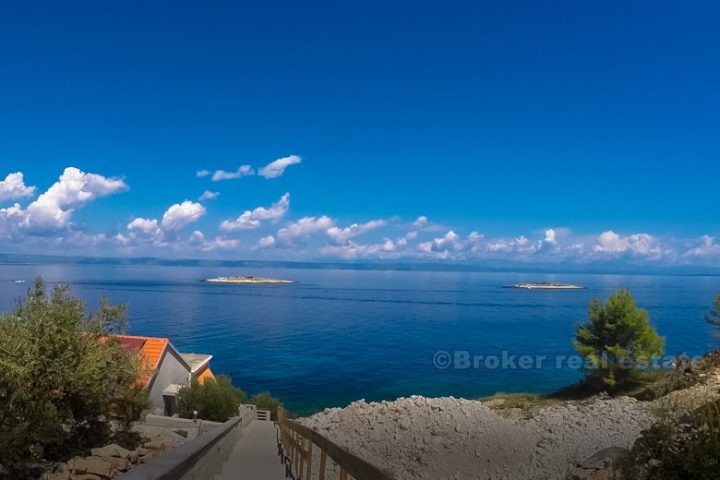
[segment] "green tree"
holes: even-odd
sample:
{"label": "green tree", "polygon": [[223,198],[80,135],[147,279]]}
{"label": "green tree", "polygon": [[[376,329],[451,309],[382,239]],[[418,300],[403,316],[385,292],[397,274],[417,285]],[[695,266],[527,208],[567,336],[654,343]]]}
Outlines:
{"label": "green tree", "polygon": [[664,351],[664,339],[660,337],[650,324],[647,311],[637,307],[631,293],[627,290],[622,289],[615,293],[604,303],[599,299],[592,300],[588,308],[589,322],[577,328],[574,347],[589,363],[586,380],[593,385],[611,390],[617,390],[625,386],[638,366],[650,361],[652,357],[662,355]]}
{"label": "green tree", "polygon": [[713,306],[709,312],[706,316],[706,321],[712,325],[716,326],[720,326],[720,293],[715,297]]}
{"label": "green tree", "polygon": [[260,410],[268,410],[271,412],[271,416],[272,420],[277,420],[277,412],[278,408],[282,405],[280,401],[272,396],[269,392],[260,392],[252,397],[250,400],[250,403],[256,406]]}
{"label": "green tree", "polygon": [[62,285],[55,286],[49,295],[42,279],[37,279],[24,301],[19,303],[14,312],[0,316],[0,451],[2,455],[0,461],[13,479],[29,475],[29,465],[44,460],[64,460],[108,440],[111,433],[110,421],[117,417],[123,425],[129,425],[147,402],[145,391],[137,386],[140,365],[138,359],[129,357],[118,342],[106,334],[122,330],[125,324],[125,309],[103,300],[97,312],[88,314],[82,301],[69,295],[69,287]]}
{"label": "green tree", "polygon": [[203,384],[194,380],[191,385],[181,389],[178,394],[178,405],[179,415],[184,418],[193,418],[196,410],[199,418],[212,421],[223,422],[238,414],[238,407],[246,402],[246,394],[240,389],[232,385],[232,380],[227,376],[221,375],[214,379],[206,379]]}

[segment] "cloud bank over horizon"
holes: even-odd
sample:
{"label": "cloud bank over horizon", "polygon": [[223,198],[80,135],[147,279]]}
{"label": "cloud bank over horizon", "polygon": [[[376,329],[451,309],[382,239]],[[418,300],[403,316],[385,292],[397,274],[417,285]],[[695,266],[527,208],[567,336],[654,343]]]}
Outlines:
{"label": "cloud bank over horizon", "polygon": [[[121,178],[86,172],[70,165],[47,190],[38,194],[37,186],[27,185],[24,172],[9,172],[0,183],[0,251],[11,253],[53,253],[107,256],[126,256],[201,257],[231,259],[383,261],[426,261],[467,263],[500,262],[556,264],[588,264],[616,262],[634,265],[720,267],[720,242],[710,233],[693,239],[646,232],[620,232],[610,228],[593,233],[579,233],[566,226],[556,226],[504,236],[485,234],[483,228],[469,229],[448,225],[422,215],[412,218],[400,218],[387,211],[381,216],[351,222],[343,221],[328,211],[301,216],[292,216],[290,191],[268,204],[240,207],[233,205],[214,213],[222,199],[219,192],[208,190],[205,181],[217,182],[254,175],[269,179],[281,177],[288,167],[302,162],[299,156],[291,155],[273,161],[258,169],[244,165],[233,171],[197,170],[198,192],[186,192],[186,196],[197,200],[182,198],[164,209],[126,220],[119,217],[115,231],[96,232],[91,225],[76,223],[76,213],[100,198],[114,196],[118,202],[131,187]],[[224,213],[233,209],[238,212],[230,218]]]}

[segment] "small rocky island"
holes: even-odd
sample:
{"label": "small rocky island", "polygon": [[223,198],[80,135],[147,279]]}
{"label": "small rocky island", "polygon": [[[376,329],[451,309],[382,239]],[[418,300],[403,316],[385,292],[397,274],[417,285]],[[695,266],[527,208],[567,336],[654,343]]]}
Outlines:
{"label": "small rocky island", "polygon": [[505,288],[526,289],[532,290],[536,289],[551,290],[570,290],[585,289],[586,287],[578,285],[572,284],[550,283],[546,283],[522,283],[510,285],[505,286]]}
{"label": "small rocky island", "polygon": [[234,276],[230,277],[218,277],[206,279],[206,282],[215,283],[251,284],[289,284],[296,283],[292,280],[280,279],[262,277],[248,276]]}

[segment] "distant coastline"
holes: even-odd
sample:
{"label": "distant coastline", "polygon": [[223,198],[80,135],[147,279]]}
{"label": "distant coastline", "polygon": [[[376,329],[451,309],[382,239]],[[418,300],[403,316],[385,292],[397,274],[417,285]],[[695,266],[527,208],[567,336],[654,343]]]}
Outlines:
{"label": "distant coastline", "polygon": [[548,263],[536,263],[531,266],[526,263],[508,262],[458,263],[418,262],[370,262],[336,261],[307,261],[206,259],[188,258],[76,256],[56,255],[36,255],[16,253],[0,253],[0,265],[11,266],[36,265],[126,266],[208,267],[309,269],[326,270],[404,271],[445,272],[510,273],[524,274],[531,273],[640,275],[647,276],[660,275],[683,276],[720,276],[720,267],[662,266],[647,266],[640,268],[635,265],[590,263],[564,264]]}

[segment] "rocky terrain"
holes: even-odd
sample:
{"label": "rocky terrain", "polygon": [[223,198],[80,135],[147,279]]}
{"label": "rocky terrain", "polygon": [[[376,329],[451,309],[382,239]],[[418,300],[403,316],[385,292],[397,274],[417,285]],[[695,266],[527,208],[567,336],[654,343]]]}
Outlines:
{"label": "rocky terrain", "polygon": [[567,401],[525,409],[497,409],[497,401],[484,402],[452,398],[427,398],[415,396],[390,402],[369,403],[357,401],[342,409],[329,409],[301,421],[350,451],[392,474],[397,480],[450,479],[474,479],[531,480],[577,478],[607,478],[601,469],[606,455],[614,456],[619,449],[629,448],[645,429],[655,421],[658,408],[673,408],[679,411],[718,396],[719,378],[714,374],[709,381],[651,402],[641,402],[629,397],[596,397],[583,401]]}
{"label": "rocky terrain", "polygon": [[40,480],[107,480],[131,469],[135,465],[148,462],[152,459],[185,443],[186,437],[167,429],[145,426],[139,423],[134,429],[142,434],[146,440],[141,448],[131,451],[114,444],[99,448],[92,449],[89,456],[73,458],[67,462],[56,465],[53,469],[42,476]]}

